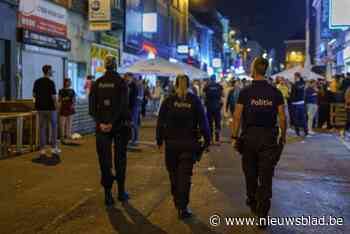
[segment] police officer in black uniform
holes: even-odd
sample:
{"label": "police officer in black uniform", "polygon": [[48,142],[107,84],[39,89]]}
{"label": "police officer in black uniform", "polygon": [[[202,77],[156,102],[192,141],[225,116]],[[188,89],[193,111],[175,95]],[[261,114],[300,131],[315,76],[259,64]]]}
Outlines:
{"label": "police officer in black uniform", "polygon": [[[96,146],[101,172],[101,183],[105,190],[105,202],[106,206],[112,206],[114,202],[111,189],[115,179],[118,185],[118,200],[122,201],[126,201],[129,197],[125,190],[125,181],[127,160],[128,128],[130,117],[128,110],[128,86],[125,80],[122,79],[116,71],[116,62],[115,58],[111,56],[106,56],[105,63],[106,73],[94,83],[89,98],[89,112],[96,122]],[[114,176],[112,172],[113,165],[112,161],[112,142],[114,142],[114,162],[116,174]]]}
{"label": "police officer in black uniform", "polygon": [[[208,119],[211,132],[212,139],[215,140],[218,145],[220,145],[221,120],[222,116],[221,115],[221,109],[223,104],[222,102],[223,92],[223,88],[220,84],[216,83],[216,77],[217,76],[213,75],[209,84],[205,87],[203,91],[205,95],[205,104],[207,111],[207,117]],[[215,124],[215,129],[214,126],[214,122]],[[215,135],[215,138],[212,136]]]}
{"label": "police officer in black uniform", "polygon": [[[188,76],[183,75],[176,78],[176,94],[172,95],[165,99],[161,106],[157,124],[156,141],[162,153],[165,145],[165,156],[166,166],[171,182],[171,190],[174,200],[175,206],[178,210],[178,214],[180,219],[188,218],[192,216],[192,212],[188,208],[190,193],[192,172],[194,163],[199,160],[203,151],[208,148],[210,141],[210,132],[203,105],[198,97],[189,92],[190,85]],[[200,144],[199,137],[205,138],[203,144]]]}
{"label": "police officer in black uniform", "polygon": [[[266,59],[259,57],[254,60],[252,67],[252,76],[254,79],[253,84],[242,90],[239,96],[234,115],[233,134],[233,142],[236,146],[236,148],[242,155],[242,162],[243,170],[245,175],[247,192],[247,204],[255,214],[263,218],[267,217],[270,207],[270,200],[272,197],[272,179],[275,166],[279,158],[281,151],[281,146],[285,145],[286,137],[286,122],[283,96],[279,90],[269,84],[264,77],[269,64]],[[238,134],[242,117],[243,123],[241,136],[238,139]],[[278,142],[279,130],[276,123],[278,118],[281,131],[280,137]],[[266,224],[260,227],[265,228]]]}

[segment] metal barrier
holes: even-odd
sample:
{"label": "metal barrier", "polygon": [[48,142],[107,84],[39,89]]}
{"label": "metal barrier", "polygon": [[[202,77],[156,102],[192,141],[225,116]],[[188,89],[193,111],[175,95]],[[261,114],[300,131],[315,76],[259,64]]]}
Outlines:
{"label": "metal barrier", "polygon": [[[8,156],[11,153],[17,154],[21,154],[25,152],[30,152],[35,151],[38,147],[39,140],[38,133],[38,119],[37,112],[11,113],[13,112],[7,113],[0,112],[0,158]],[[23,144],[24,122],[25,120],[28,125],[28,133],[27,144]],[[15,144],[11,144],[12,142],[12,135],[15,134]]]}
{"label": "metal barrier", "polygon": [[344,103],[331,103],[330,111],[330,115],[331,121],[332,126],[340,128],[345,126],[347,119],[347,117]]}

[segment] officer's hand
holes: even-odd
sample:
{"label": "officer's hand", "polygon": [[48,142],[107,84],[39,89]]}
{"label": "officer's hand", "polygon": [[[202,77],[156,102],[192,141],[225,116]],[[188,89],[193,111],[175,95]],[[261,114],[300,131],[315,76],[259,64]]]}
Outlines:
{"label": "officer's hand", "polygon": [[112,125],[110,124],[100,124],[100,128],[102,132],[107,133],[111,131],[112,127]]}

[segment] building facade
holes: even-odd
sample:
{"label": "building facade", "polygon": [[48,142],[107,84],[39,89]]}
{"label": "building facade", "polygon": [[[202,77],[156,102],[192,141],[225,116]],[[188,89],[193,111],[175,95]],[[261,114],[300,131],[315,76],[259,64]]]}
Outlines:
{"label": "building facade", "polygon": [[17,9],[18,7],[17,1],[13,0],[0,0],[0,13],[1,17],[0,30],[0,100],[4,100],[15,99],[17,96],[17,60],[16,37]]}

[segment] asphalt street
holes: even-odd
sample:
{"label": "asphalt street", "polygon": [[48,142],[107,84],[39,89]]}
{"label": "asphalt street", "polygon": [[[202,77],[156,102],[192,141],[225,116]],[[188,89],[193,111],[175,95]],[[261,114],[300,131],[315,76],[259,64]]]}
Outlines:
{"label": "asphalt street", "polygon": [[[335,217],[343,220],[343,225],[311,226],[289,225],[273,226],[263,232],[253,225],[238,225],[228,226],[225,222],[225,217],[253,217],[245,205],[245,185],[241,167],[240,156],[234,153],[230,144],[224,144],[220,147],[212,147],[211,151],[195,168],[191,198],[191,208],[196,216],[185,222],[179,221],[171,199],[169,180],[165,169],[164,158],[151,143],[154,139],[154,123],[149,122],[141,130],[143,143],[137,150],[133,150],[128,155],[127,187],[132,199],[128,204],[117,203],[114,208],[106,209],[103,203],[103,191],[99,183],[99,172],[95,150],[95,136],[85,136],[80,146],[63,146],[62,162],[56,165],[35,163],[36,154],[29,154],[0,161],[0,234],[27,233],[51,233],[93,234],[112,233],[150,233],[154,234],[173,233],[278,233],[284,234],[315,233],[350,233],[350,152],[333,134],[320,134],[310,138],[304,139],[291,136],[280,163],[277,168],[274,179],[272,208],[270,215],[274,217]],[[210,225],[209,218],[214,215],[221,216],[220,224]]]}

